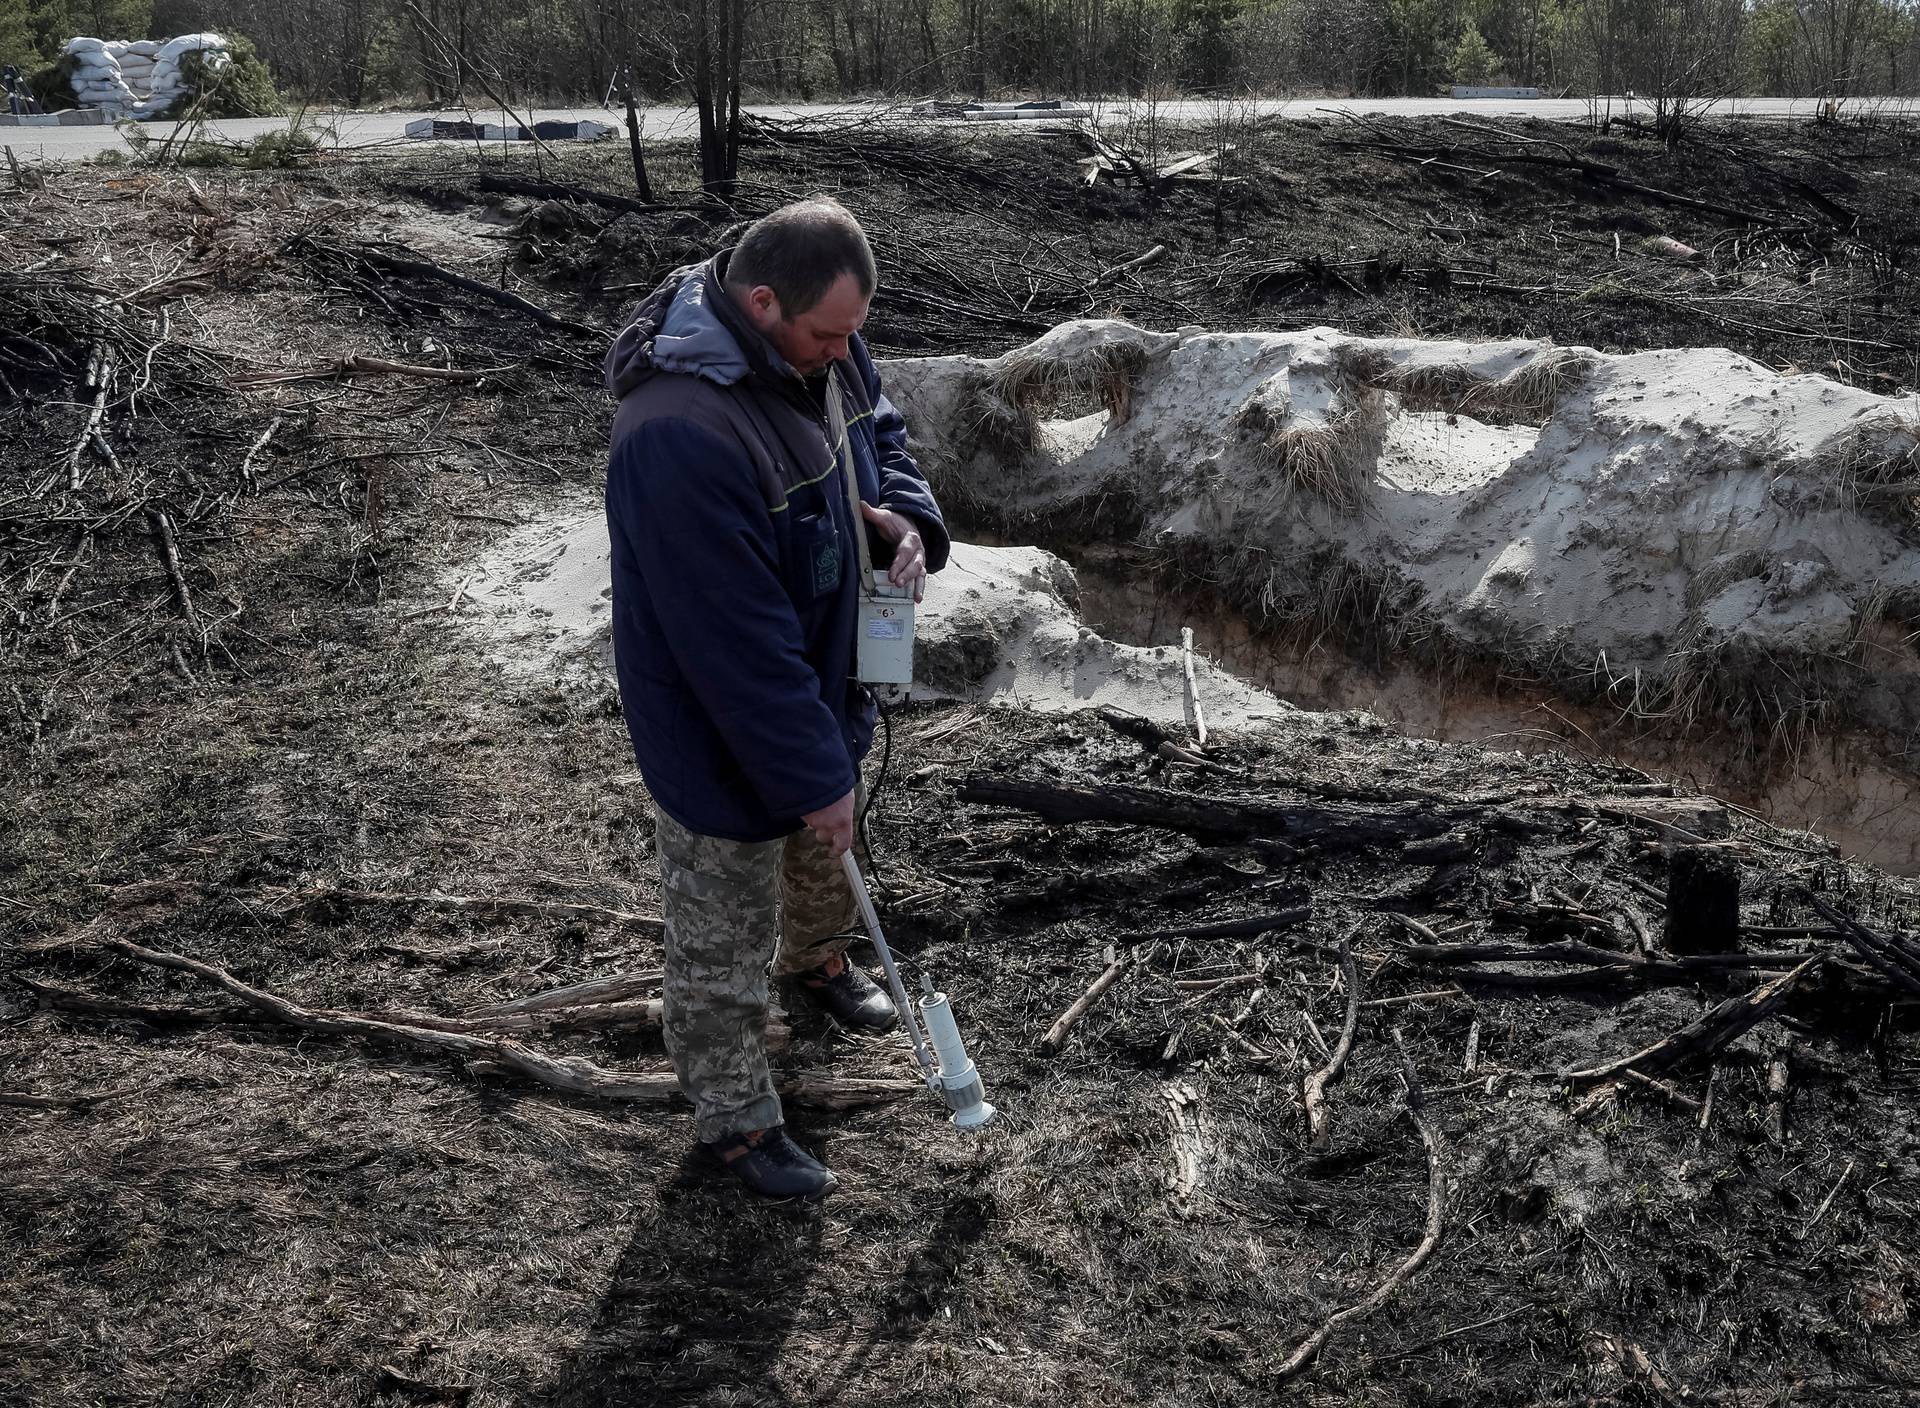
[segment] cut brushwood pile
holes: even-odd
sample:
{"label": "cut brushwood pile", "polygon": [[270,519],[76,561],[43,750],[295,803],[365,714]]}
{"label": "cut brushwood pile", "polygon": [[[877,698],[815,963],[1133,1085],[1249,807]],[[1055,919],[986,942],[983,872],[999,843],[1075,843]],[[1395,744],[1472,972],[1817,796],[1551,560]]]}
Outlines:
{"label": "cut brushwood pile", "polygon": [[1244,178],[1224,175],[1216,166],[1236,149],[1230,143],[1210,151],[1180,151],[1152,157],[1126,145],[1105,140],[1094,127],[1084,125],[1076,129],[1081,140],[1092,153],[1078,161],[1084,184],[1090,186],[1101,180],[1131,179],[1150,192],[1158,192],[1175,182],[1238,182]]}

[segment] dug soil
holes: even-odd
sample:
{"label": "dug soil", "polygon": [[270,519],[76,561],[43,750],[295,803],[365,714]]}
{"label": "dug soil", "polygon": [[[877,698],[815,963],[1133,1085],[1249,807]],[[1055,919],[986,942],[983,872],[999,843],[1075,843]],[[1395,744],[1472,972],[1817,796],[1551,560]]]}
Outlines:
{"label": "dug soil", "polygon": [[[897,712],[869,826],[888,931],[909,966],[947,988],[1002,1117],[969,1136],[910,1088],[902,1039],[853,1040],[795,1006],[781,1064],[795,1133],[845,1180],[823,1209],[755,1206],[690,1154],[691,1116],[661,1093],[652,819],[610,690],[592,674],[505,669],[473,628],[494,588],[472,565],[528,519],[593,502],[611,413],[593,371],[607,326],[634,293],[788,193],[833,187],[870,220],[887,284],[870,328],[881,351],[998,350],[1068,316],[1567,341],[1609,348],[1714,344],[1891,388],[1914,385],[1912,132],[1880,126],[1737,127],[1670,152],[1630,134],[1297,126],[1239,134],[1252,156],[1234,185],[1084,186],[1070,134],[762,133],[732,204],[637,214],[482,189],[472,152],[287,171],[52,169],[0,208],[0,631],[10,783],[0,804],[0,1400],[40,1405],[793,1403],[1856,1404],[1912,1397],[1920,1148],[1915,1092],[1916,888],[1614,764],[1401,738],[1368,715],[1295,713],[1217,735],[1198,766],[1137,720],[942,703]],[[1667,924],[1674,856],[1739,883],[1738,909]],[[1547,140],[1719,212],[1500,157]],[[622,999],[512,1026],[484,1008],[623,974]],[[616,149],[490,172],[630,192]],[[1351,1028],[1317,1148],[1302,1091]],[[1043,1040],[1068,1007],[1112,968],[1117,977],[1057,1043]],[[555,1090],[606,1071],[641,1072],[610,1099]],[[1158,243],[1170,253],[1137,277],[1099,275]],[[666,151],[654,179],[685,186],[689,154]],[[1675,260],[1644,243],[1657,232],[1703,253]]]}

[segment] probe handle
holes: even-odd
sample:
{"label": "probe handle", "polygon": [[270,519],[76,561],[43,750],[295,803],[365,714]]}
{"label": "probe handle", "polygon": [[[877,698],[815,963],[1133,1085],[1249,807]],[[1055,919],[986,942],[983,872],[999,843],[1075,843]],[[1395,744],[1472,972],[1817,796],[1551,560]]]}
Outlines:
{"label": "probe handle", "polygon": [[923,1039],[913,1005],[908,998],[853,851],[850,847],[841,857],[844,870],[871,940],[881,961],[900,1018],[911,1040],[917,1062],[930,1083],[936,1079],[936,1067]]}

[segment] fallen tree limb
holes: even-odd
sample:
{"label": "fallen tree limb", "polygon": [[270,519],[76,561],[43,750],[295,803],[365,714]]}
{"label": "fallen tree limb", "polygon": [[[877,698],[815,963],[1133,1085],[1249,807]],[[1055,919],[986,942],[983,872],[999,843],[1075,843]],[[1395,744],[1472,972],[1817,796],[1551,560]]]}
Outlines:
{"label": "fallen tree limb", "polygon": [[610,976],[543,991],[515,999],[470,1009],[465,1016],[478,1017],[586,1006],[600,1003],[624,1001],[659,987],[664,975],[660,969]]}
{"label": "fallen tree limb", "polygon": [[[225,969],[184,956],[149,949],[125,939],[111,938],[104,945],[142,963],[194,975],[212,982],[257,1011],[287,1025],[324,1034],[394,1042],[437,1055],[449,1056],[517,1073],[555,1090],[598,1098],[634,1101],[664,1101],[679,1095],[678,1081],[670,1072],[616,1071],[576,1057],[553,1058],[509,1038],[399,1024],[327,1009],[309,1008],[243,982]],[[786,1098],[836,1109],[893,1100],[923,1089],[916,1081],[800,1077],[783,1079],[779,1089]]]}
{"label": "fallen tree limb", "polygon": [[507,941],[500,937],[463,944],[432,948],[404,944],[390,940],[380,941],[379,948],[384,952],[398,957],[411,964],[428,964],[444,967],[459,967],[501,954],[507,947]]}
{"label": "fallen tree limb", "polygon": [[[663,1024],[664,1011],[662,998],[633,1001],[602,1001],[581,1005],[506,1012],[447,1016],[400,1010],[339,1014],[410,1027],[419,1027],[437,1031],[501,1035],[553,1034],[594,1030],[659,1030]],[[767,1050],[781,1051],[791,1043],[791,1029],[778,1012],[770,1009],[763,1029]]]}
{"label": "fallen tree limb", "polygon": [[1133,965],[1134,960],[1131,951],[1117,957],[1083,994],[1072,1003],[1052,1025],[1038,1043],[1038,1049],[1044,1054],[1052,1054],[1061,1049],[1069,1033],[1101,997],[1118,982]]}
{"label": "fallen tree limb", "polygon": [[1810,891],[1802,891],[1802,897],[1825,919],[1878,971],[1896,985],[1920,995],[1920,955],[1910,952],[1907,945],[1897,938],[1882,935],[1824,901]]}
{"label": "fallen tree limb", "polygon": [[116,1020],[138,1021],[154,1025],[201,1025],[221,1023],[258,1023],[262,1016],[248,1008],[231,1005],[209,1006],[191,1006],[140,1003],[109,997],[64,985],[27,978],[16,974],[12,980],[32,993],[43,1009]]}
{"label": "fallen tree limb", "polygon": [[664,932],[664,921],[658,916],[625,912],[602,906],[574,902],[486,896],[459,896],[430,892],[422,894],[326,888],[296,893],[287,897],[295,901],[282,912],[292,914],[334,903],[420,907],[463,913],[511,917],[578,919],[655,933]]}
{"label": "fallen tree limb", "polygon": [[1204,748],[1207,742],[1207,730],[1195,674],[1193,659],[1193,630],[1189,627],[1182,627],[1182,651],[1184,676],[1188,702],[1190,707],[1195,739],[1198,745]]}
{"label": "fallen tree limb", "polygon": [[261,434],[252,444],[239,466],[239,476],[248,493],[257,493],[259,488],[257,475],[253,468],[254,461],[264,450],[283,422],[284,416],[275,415]]}
{"label": "fallen tree limb", "polygon": [[482,369],[442,368],[403,363],[352,353],[329,363],[283,371],[263,371],[246,373],[234,378],[235,385],[249,388],[372,374],[399,375],[422,379],[469,383],[477,382],[511,369],[506,367]]}
{"label": "fallen tree limb", "polygon": [[155,508],[146,512],[153,535],[156,549],[168,579],[176,608],[182,618],[196,635],[202,634],[198,617],[185,578],[178,551],[176,534],[171,516],[166,510]]}
{"label": "fallen tree limb", "polygon": [[1445,1192],[1444,1146],[1440,1135],[1425,1115],[1425,1095],[1402,1043],[1401,1048],[1408,1114],[1419,1133],[1427,1159],[1429,1175],[1427,1211],[1423,1238],[1411,1254],[1366,1298],[1334,1313],[1296,1348],[1275,1374],[1276,1382],[1286,1382],[1312,1363],[1342,1324],[1369,1316],[1394,1297],[1430,1257],[1440,1242],[1444,1224]]}
{"label": "fallen tree limb", "polygon": [[514,293],[457,273],[425,260],[404,257],[365,245],[346,247],[333,245],[302,234],[290,241],[289,248],[297,252],[311,253],[342,264],[364,264],[386,272],[437,281],[486,299],[500,306],[532,318],[543,326],[581,336],[593,336],[595,331],[586,325],[560,316]]}
{"label": "fallen tree limb", "polygon": [[[355,1012],[330,1010],[331,1015],[396,1026],[444,1032],[497,1035],[546,1034],[595,1030],[655,1030],[663,1024],[662,1000],[619,1001],[604,996],[562,1006],[547,1002],[534,1007],[490,1009],[451,1015],[396,1009]],[[18,977],[14,980],[31,992],[45,1009],[72,1014],[161,1025],[250,1025],[264,1023],[270,1015],[248,1006],[223,1005],[202,1007],[132,1002],[65,986]],[[781,1050],[791,1042],[791,1028],[778,1014],[770,1013],[765,1032],[769,1050]]]}
{"label": "fallen tree limb", "polygon": [[1297,906],[1281,910],[1230,920],[1205,922],[1127,934],[1121,937],[1129,943],[1176,939],[1206,939],[1250,937],[1306,923],[1312,916],[1311,907]]}
{"label": "fallen tree limb", "polygon": [[210,883],[174,878],[92,888],[106,897],[111,908],[71,935],[37,942],[22,952],[45,952],[85,946],[111,921],[115,911],[146,907],[194,893],[272,905],[282,918],[332,904],[388,905],[403,908],[428,908],[476,915],[576,919],[659,934],[665,927],[660,916],[625,911],[588,903],[505,896],[460,896],[436,892],[373,891],[327,886],[305,889],[238,889]]}
{"label": "fallen tree limb", "polygon": [[[1093,286],[1098,287],[1124,275],[1143,269],[1165,258],[1169,252],[1165,245],[1157,244],[1139,256],[1108,268],[1098,273],[1093,280]],[[1204,744],[1204,735],[1201,740]]]}
{"label": "fallen tree limb", "polygon": [[1822,956],[1809,957],[1797,967],[1746,994],[1724,1000],[1694,1022],[1638,1052],[1600,1066],[1565,1072],[1563,1079],[1573,1082],[1601,1081],[1632,1069],[1650,1073],[1673,1068],[1712,1054],[1779,1010],[1803,977],[1826,961]]}
{"label": "fallen tree limb", "polygon": [[1787,952],[1703,954],[1659,959],[1644,959],[1632,953],[1609,950],[1571,941],[1530,945],[1490,943],[1452,944],[1407,944],[1394,949],[1395,955],[1409,962],[1427,966],[1446,967],[1486,962],[1514,962],[1582,965],[1600,968],[1624,967],[1641,976],[1686,981],[1696,979],[1701,973],[1734,969],[1789,969],[1805,960],[1808,954]]}
{"label": "fallen tree limb", "polygon": [[50,1096],[19,1092],[0,1091],[0,1106],[47,1110],[84,1108],[136,1094],[149,1087],[143,1086],[127,1086],[103,1091],[62,1096]]}
{"label": "fallen tree limb", "polygon": [[1203,1096],[1187,1082],[1171,1082],[1161,1088],[1171,1130],[1170,1141],[1174,1158],[1174,1166],[1167,1179],[1168,1192],[1176,1209],[1184,1216],[1193,1212],[1193,1201],[1205,1178],[1205,1158],[1211,1150],[1210,1123],[1202,1111]]}
{"label": "fallen tree limb", "polygon": [[492,1034],[496,1035],[558,1032],[594,1029],[647,1029],[661,1026],[663,1005],[658,998],[627,1002],[601,1002],[585,1006],[550,1008],[532,1011],[450,1016],[406,1010],[379,1010],[361,1013],[340,1011],[336,1015],[443,1032]]}
{"label": "fallen tree limb", "polygon": [[86,387],[95,393],[89,412],[76,439],[65,460],[66,486],[69,491],[76,491],[81,487],[83,476],[80,467],[81,459],[87,444],[99,442],[99,433],[112,380],[116,351],[110,344],[96,343],[89,358]]}
{"label": "fallen tree limb", "polygon": [[520,195],[536,199],[569,200],[593,204],[613,211],[637,214],[670,213],[681,207],[657,204],[582,187],[549,181],[529,179],[484,171],[477,180],[478,189],[492,193]]}
{"label": "fallen tree limb", "polygon": [[1770,1140],[1776,1144],[1785,1144],[1787,1136],[1788,1100],[1793,1044],[1790,1039],[1782,1041],[1777,1045],[1769,1062],[1766,1086],[1767,1098],[1767,1125]]}
{"label": "fallen tree limb", "polygon": [[1343,1028],[1335,1048],[1326,1065],[1306,1077],[1301,1090],[1307,1123],[1309,1149],[1322,1153],[1331,1147],[1330,1119],[1326,1107],[1326,1091],[1342,1078],[1354,1042],[1361,999],[1360,981],[1351,953],[1350,936],[1342,936],[1339,945],[1340,970],[1347,987],[1347,1006]]}
{"label": "fallen tree limb", "polygon": [[1372,808],[1328,804],[1236,802],[1161,789],[1122,785],[1082,786],[1033,780],[1007,780],[977,775],[961,781],[956,794],[964,802],[1024,809],[1054,823],[1100,821],[1155,826],[1201,836],[1235,839],[1272,838],[1330,849],[1348,849],[1379,845],[1395,846],[1440,835],[1466,819],[1488,815],[1487,809],[1466,805],[1423,804]]}

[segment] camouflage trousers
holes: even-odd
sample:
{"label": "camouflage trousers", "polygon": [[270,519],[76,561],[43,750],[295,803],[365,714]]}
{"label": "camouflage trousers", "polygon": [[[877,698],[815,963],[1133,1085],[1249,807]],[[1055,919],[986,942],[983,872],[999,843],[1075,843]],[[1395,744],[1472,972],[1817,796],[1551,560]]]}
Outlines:
{"label": "camouflage trousers", "polygon": [[662,884],[665,937],[663,1012],[665,1043],[681,1087],[695,1105],[698,1139],[706,1141],[782,1123],[782,1109],[770,1073],[765,1040],[771,972],[782,976],[802,973],[843,952],[856,917],[854,900],[841,866],[808,828],[771,842],[744,843],[693,833],[656,808],[656,847]]}

